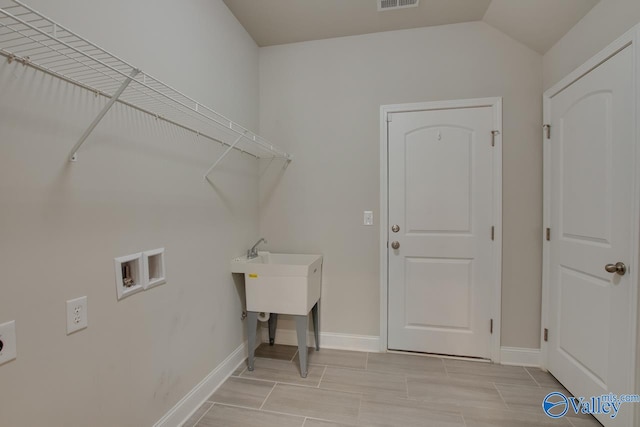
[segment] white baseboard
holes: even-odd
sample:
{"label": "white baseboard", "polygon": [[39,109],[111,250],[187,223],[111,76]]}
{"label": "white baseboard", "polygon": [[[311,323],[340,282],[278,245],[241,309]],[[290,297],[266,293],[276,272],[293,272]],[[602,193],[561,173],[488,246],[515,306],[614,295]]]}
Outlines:
{"label": "white baseboard", "polygon": [[541,366],[541,353],[540,349],[519,348],[511,347],[501,347],[501,351],[500,355],[501,359],[500,363],[504,365],[539,367]]}
{"label": "white baseboard", "polygon": [[246,359],[248,354],[247,347],[247,342],[244,342],[230,355],[211,372],[158,421],[154,425],[154,427],[175,427],[180,426],[192,416],[196,411],[206,400],[237,368]]}
{"label": "white baseboard", "polygon": [[[347,350],[367,352],[380,352],[380,336],[357,335],[320,332],[320,342],[321,348]],[[297,336],[295,330],[285,329],[279,329],[276,333],[276,343],[286,345],[297,345]],[[262,342],[268,342],[268,328],[264,326],[261,330],[261,336]],[[313,333],[307,333],[307,346],[315,346],[315,341]]]}

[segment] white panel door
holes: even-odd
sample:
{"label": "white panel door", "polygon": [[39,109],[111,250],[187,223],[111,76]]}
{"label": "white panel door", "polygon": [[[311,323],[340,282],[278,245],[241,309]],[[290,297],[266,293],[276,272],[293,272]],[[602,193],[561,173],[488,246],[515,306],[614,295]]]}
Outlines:
{"label": "white panel door", "polygon": [[[492,293],[494,284],[492,226],[493,210],[493,160],[491,138],[493,127],[493,107],[480,107],[394,113],[388,127],[389,230],[388,271],[388,349],[491,358],[490,324]],[[397,242],[398,248],[394,250],[392,242]]]}
{"label": "white panel door", "polygon": [[[622,262],[629,266],[632,261],[632,246],[635,240],[632,235],[633,201],[635,113],[633,85],[633,49],[627,47],[550,99],[551,137],[549,142],[550,158],[550,204],[549,281],[548,368],[574,396],[590,397],[611,393],[633,393],[632,326],[632,289],[629,273],[623,275],[605,271],[605,265]],[[631,404],[626,404],[615,419],[602,415],[597,418],[606,426],[631,426]]]}

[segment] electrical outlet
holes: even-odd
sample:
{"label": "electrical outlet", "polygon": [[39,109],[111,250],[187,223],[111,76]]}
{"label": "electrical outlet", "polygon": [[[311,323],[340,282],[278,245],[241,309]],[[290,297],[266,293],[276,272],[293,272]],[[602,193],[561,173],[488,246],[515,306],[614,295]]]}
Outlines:
{"label": "electrical outlet", "polygon": [[373,225],[373,212],[371,211],[364,211],[364,225],[369,226]]}
{"label": "electrical outlet", "polygon": [[67,301],[67,335],[87,327],[88,326],[87,307],[87,296],[82,297]]}
{"label": "electrical outlet", "polygon": [[15,325],[15,321],[11,321],[0,325],[0,365],[5,363],[16,358],[16,342]]}

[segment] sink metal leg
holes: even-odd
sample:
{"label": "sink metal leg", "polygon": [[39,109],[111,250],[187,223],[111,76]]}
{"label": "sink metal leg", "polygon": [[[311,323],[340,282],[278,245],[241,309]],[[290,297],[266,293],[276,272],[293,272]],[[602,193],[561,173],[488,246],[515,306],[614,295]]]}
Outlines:
{"label": "sink metal leg", "polygon": [[320,300],[318,300],[312,309],[312,316],[314,329],[315,345],[315,349],[316,351],[320,350],[319,332],[320,310]]}
{"label": "sink metal leg", "polygon": [[278,314],[276,313],[270,313],[270,316],[268,321],[269,333],[269,346],[273,346],[275,342],[275,337],[276,333],[277,323]]}
{"label": "sink metal leg", "polygon": [[253,372],[254,368],[254,359],[256,343],[256,332],[258,320],[258,312],[247,311],[247,317],[246,322],[248,342],[248,370]]}
{"label": "sink metal leg", "polygon": [[308,356],[307,341],[308,315],[295,315],[297,337],[299,358],[301,377],[306,378],[308,373],[307,356]]}

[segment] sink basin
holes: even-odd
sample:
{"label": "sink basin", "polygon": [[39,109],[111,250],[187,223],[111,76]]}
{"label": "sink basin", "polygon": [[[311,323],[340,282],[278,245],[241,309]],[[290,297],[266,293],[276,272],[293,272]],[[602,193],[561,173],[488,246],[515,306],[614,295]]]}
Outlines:
{"label": "sink basin", "polygon": [[257,258],[238,257],[231,261],[231,272],[245,274],[246,303],[247,311],[275,313],[306,316],[320,298],[321,285],[322,255],[291,254],[273,253],[260,251]]}

